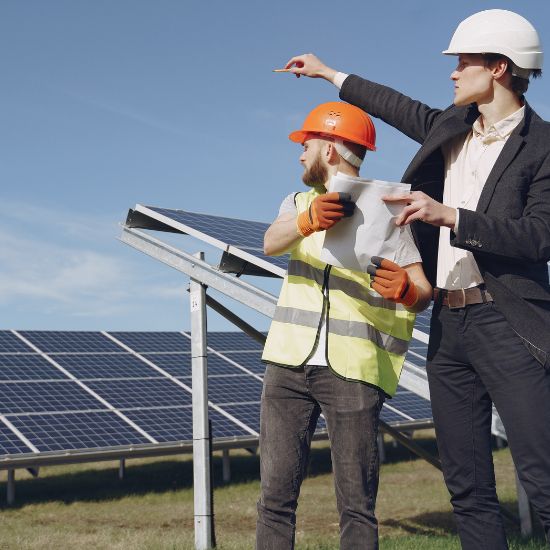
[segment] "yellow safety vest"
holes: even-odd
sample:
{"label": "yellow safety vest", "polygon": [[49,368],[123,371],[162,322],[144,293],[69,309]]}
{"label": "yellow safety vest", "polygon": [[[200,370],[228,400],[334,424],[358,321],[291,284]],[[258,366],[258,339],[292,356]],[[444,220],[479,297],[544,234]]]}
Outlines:
{"label": "yellow safety vest", "polygon": [[[379,387],[390,397],[395,393],[414,324],[415,314],[408,312],[402,305],[386,300],[370,288],[370,276],[366,273],[332,266],[319,260],[325,232],[317,232],[301,240],[292,252],[274,316],[269,331],[262,358],[263,362],[290,367],[304,366],[313,354],[318,338],[323,316],[326,324],[326,341],[318,344],[325,346],[325,355],[330,369],[338,376],[347,380],[362,382]],[[320,193],[315,188],[308,192],[299,193],[294,197],[298,213],[308,210],[310,204]]]}

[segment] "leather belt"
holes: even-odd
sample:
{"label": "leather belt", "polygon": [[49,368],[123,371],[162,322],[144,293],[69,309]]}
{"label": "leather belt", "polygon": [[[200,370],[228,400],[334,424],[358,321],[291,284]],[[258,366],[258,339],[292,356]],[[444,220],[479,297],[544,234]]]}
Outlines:
{"label": "leather belt", "polygon": [[482,286],[470,287],[472,288],[451,290],[436,288],[433,290],[434,301],[440,300],[441,304],[452,309],[463,308],[468,305],[492,302],[493,299],[489,292]]}

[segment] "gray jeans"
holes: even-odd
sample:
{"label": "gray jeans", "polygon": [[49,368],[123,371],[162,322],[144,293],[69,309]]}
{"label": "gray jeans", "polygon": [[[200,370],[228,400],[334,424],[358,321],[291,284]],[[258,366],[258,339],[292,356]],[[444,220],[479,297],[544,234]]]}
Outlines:
{"label": "gray jeans", "polygon": [[260,456],[261,460],[261,494],[257,509],[256,550],[285,550],[294,548],[296,509],[301,484],[307,469],[311,441],[320,413],[324,415],[329,433],[337,503],[340,519],[340,549],[378,549],[378,527],[374,512],[378,486],[379,466],[377,443],[379,414],[385,397],[380,390],[362,383],[345,381],[337,377],[325,366],[307,366],[303,368],[288,368],[268,366],[265,374],[261,408]]}

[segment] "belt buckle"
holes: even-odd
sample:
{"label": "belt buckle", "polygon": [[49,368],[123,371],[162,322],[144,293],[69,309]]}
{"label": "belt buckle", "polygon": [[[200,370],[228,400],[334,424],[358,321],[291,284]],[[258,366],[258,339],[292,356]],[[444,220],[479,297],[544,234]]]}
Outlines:
{"label": "belt buckle", "polygon": [[449,309],[455,309],[464,308],[466,304],[466,298],[465,289],[461,288],[453,291],[448,291],[448,305]]}

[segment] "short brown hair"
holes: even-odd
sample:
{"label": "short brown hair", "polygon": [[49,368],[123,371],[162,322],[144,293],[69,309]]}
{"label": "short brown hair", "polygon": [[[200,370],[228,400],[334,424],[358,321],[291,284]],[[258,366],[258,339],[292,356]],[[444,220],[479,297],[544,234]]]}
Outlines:
{"label": "short brown hair", "polygon": [[[511,89],[521,98],[527,91],[529,84],[529,79],[523,78],[512,74],[515,65],[511,59],[501,54],[493,53],[483,53],[482,56],[486,66],[492,65],[503,58],[507,63],[507,72],[511,73]],[[533,69],[530,76],[534,79],[542,76],[542,69]]]}

